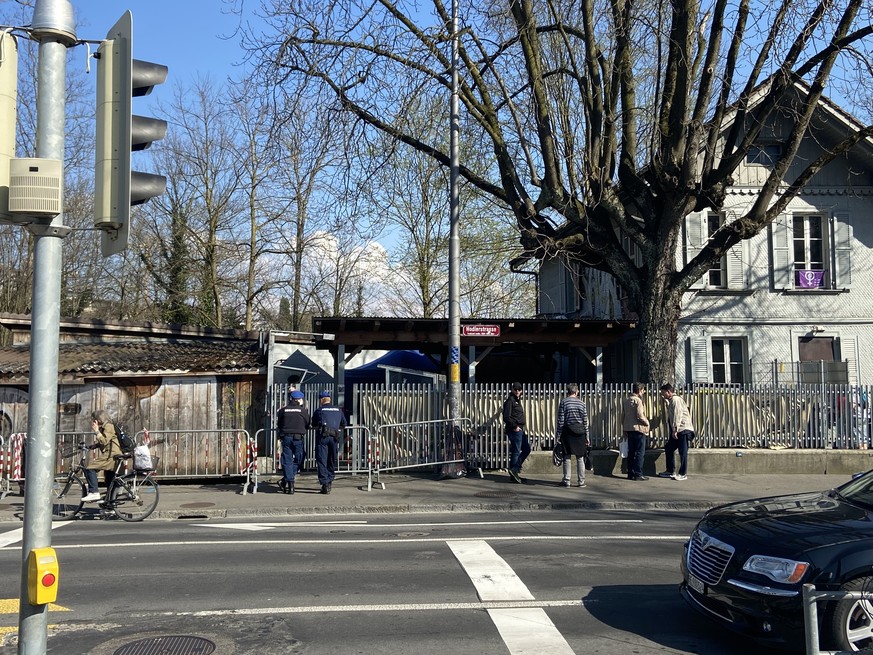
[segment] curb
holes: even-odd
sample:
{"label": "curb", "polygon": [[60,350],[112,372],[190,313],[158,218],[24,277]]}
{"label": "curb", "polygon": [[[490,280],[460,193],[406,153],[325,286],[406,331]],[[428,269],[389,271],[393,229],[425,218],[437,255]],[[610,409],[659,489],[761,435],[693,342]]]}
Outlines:
{"label": "curb", "polygon": [[703,501],[669,501],[635,502],[616,501],[607,502],[499,503],[465,503],[422,505],[333,506],[316,508],[280,507],[234,509],[176,510],[156,510],[149,518],[181,520],[236,519],[301,516],[315,516],[397,514],[477,513],[512,512],[613,511],[705,511],[724,503]]}

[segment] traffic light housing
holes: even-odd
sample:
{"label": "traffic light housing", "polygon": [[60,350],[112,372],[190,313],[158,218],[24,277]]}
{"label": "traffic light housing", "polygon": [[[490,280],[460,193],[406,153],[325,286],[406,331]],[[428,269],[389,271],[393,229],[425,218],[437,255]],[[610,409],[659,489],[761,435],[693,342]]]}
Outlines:
{"label": "traffic light housing", "polygon": [[11,160],[15,157],[16,143],[17,100],[17,66],[18,58],[17,43],[15,38],[9,31],[2,31],[0,35],[0,221],[14,221],[13,216],[8,213],[8,206]]}
{"label": "traffic light housing", "polygon": [[57,601],[59,570],[57,557],[54,549],[50,547],[32,549],[28,555],[28,602],[32,605],[41,605]]}
{"label": "traffic light housing", "polygon": [[131,152],[146,149],[152,142],[165,138],[167,127],[166,121],[132,114],[132,98],[148,95],[155,85],[164,83],[169,69],[164,65],[132,59],[132,15],[128,10],[107,33],[106,39],[98,48],[97,82],[94,226],[103,231],[101,248],[104,256],[119,253],[127,247],[131,206],[141,204],[152,198],[164,194],[167,179],[163,176],[131,170]]}

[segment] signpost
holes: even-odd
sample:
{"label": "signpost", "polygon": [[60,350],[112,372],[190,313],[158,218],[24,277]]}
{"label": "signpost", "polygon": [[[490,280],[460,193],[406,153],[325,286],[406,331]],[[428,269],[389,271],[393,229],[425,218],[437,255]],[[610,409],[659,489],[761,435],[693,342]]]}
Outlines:
{"label": "signpost", "polygon": [[500,337],[500,325],[484,324],[474,324],[472,325],[462,325],[462,332],[463,336],[478,337]]}

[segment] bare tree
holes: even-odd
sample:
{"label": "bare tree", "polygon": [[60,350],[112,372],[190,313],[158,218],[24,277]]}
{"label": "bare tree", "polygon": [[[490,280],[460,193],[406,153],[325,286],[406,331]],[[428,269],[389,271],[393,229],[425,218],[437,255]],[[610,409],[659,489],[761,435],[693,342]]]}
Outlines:
{"label": "bare tree", "polygon": [[[863,0],[777,0],[771,3],[683,0],[660,3],[649,0],[505,0],[489,3],[461,2],[460,96],[464,112],[462,138],[481,147],[468,149],[460,171],[467,182],[512,211],[524,251],[535,258],[565,254],[614,276],[627,292],[640,320],[643,379],[670,379],[674,369],[677,327],[682,293],[732,246],[763,231],[821,168],[873,132],[873,125],[858,129],[806,167],[796,179],[783,181],[835,70],[869,69],[870,5]],[[271,29],[247,42],[276,84],[297,84],[300,75],[334,92],[335,104],[361,121],[363,138],[372,131],[382,132],[447,166],[450,158],[444,143],[409,119],[424,97],[447,98],[450,83],[449,16],[445,0],[433,0],[431,16],[391,0],[331,0],[314,9],[304,1],[266,10]],[[693,259],[679,269],[675,254],[685,216],[697,210],[722,208],[732,176],[775,111],[793,110],[794,128],[759,197],[748,212],[725,223]],[[623,243],[628,238],[640,255],[633,259]],[[487,166],[471,159],[488,155]]]}

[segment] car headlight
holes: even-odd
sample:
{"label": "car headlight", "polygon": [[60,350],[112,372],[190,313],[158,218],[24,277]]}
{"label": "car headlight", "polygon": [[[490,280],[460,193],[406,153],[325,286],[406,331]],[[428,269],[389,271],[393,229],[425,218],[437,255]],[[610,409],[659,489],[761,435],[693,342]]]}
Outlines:
{"label": "car headlight", "polygon": [[755,555],[747,560],[743,566],[743,570],[763,575],[777,582],[784,583],[795,583],[799,582],[809,567],[809,563],[787,559],[767,556]]}

